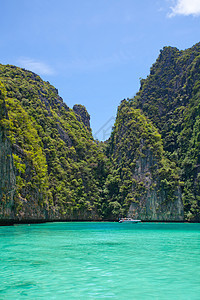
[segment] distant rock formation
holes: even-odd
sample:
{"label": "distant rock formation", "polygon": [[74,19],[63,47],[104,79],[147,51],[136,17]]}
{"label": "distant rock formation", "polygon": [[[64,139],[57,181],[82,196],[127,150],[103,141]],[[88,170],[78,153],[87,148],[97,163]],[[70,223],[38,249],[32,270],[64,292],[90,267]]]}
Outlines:
{"label": "distant rock formation", "polygon": [[85,107],[84,106],[79,104],[79,105],[77,104],[73,106],[73,110],[77,116],[78,121],[82,121],[86,128],[90,131],[91,131],[90,124],[90,116],[87,111]]}

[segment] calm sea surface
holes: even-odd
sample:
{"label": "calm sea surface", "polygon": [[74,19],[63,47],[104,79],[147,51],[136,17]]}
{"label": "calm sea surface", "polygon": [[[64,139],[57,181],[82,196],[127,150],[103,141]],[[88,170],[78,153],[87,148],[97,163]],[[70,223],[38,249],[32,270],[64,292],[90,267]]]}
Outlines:
{"label": "calm sea surface", "polygon": [[52,223],[28,225],[20,225],[8,227],[0,227],[0,299],[104,299],[196,299],[200,300],[200,224],[145,223],[137,224],[101,223],[97,222],[93,223],[72,223]]}

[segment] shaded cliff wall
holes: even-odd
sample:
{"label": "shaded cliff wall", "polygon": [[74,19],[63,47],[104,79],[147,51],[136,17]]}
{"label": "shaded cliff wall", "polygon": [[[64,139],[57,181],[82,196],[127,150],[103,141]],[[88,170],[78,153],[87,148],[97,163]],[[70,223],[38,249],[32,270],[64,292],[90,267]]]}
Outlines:
{"label": "shaded cliff wall", "polygon": [[173,192],[163,183],[159,177],[155,178],[156,177],[152,174],[152,170],[157,163],[153,155],[152,151],[147,150],[142,152],[142,158],[141,156],[137,159],[136,163],[136,167],[134,172],[133,177],[137,184],[142,184],[144,190],[141,194],[140,200],[139,198],[137,202],[132,202],[129,209],[128,213],[128,217],[131,217],[148,221],[184,221],[184,213],[182,200],[180,187],[178,185]]}
{"label": "shaded cliff wall", "polygon": [[[14,171],[13,159],[12,154],[11,145],[6,135],[6,129],[4,124],[0,123],[0,219],[8,219],[14,217],[14,197],[16,186],[16,179]],[[3,89],[2,85],[0,85],[1,90],[0,91],[0,120],[7,118],[7,114],[5,104]]]}

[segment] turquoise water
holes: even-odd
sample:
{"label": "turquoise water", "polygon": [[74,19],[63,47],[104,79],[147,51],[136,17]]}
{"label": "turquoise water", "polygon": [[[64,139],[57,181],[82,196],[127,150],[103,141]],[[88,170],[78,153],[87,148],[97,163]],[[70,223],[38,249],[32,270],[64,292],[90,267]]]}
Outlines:
{"label": "turquoise water", "polygon": [[103,223],[73,223],[53,223],[11,226],[12,227],[0,227],[0,299],[136,299],[200,299],[200,224],[165,224],[147,223],[135,224]]}

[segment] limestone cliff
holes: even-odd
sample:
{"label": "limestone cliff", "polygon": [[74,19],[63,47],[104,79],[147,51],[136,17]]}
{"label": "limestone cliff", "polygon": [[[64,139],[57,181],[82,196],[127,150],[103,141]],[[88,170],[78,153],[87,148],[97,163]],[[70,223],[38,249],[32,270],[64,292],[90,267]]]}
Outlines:
{"label": "limestone cliff", "polygon": [[74,105],[73,107],[73,111],[74,111],[79,121],[82,121],[85,127],[90,131],[91,131],[90,124],[90,116],[87,111],[85,107],[82,105]]}
{"label": "limestone cliff", "polygon": [[76,113],[65,104],[55,88],[32,72],[14,66],[0,65],[0,78],[4,92],[4,97],[1,107],[1,126],[0,130],[1,146],[0,158],[1,162],[0,171],[2,175],[0,184],[2,215],[0,219],[7,218],[16,221],[76,220],[102,220],[102,201],[100,185],[102,185],[101,171],[104,174],[105,162],[105,157],[98,145],[94,142],[89,125],[89,115],[83,106],[75,106]]}
{"label": "limestone cliff", "polygon": [[5,104],[3,89],[2,85],[0,85],[0,122],[0,178],[0,219],[6,220],[14,217],[14,196],[16,188],[16,179],[15,175],[12,155],[11,144],[7,137],[6,132],[5,124],[1,122],[2,119],[7,119],[7,113],[6,109]]}
{"label": "limestone cliff", "polygon": [[112,176],[108,177],[106,184],[107,188],[106,192],[110,203],[110,214],[116,214],[127,215],[131,217],[144,220],[165,221],[181,221],[184,219],[183,212],[183,206],[179,184],[179,178],[178,171],[175,165],[170,163],[165,157],[161,137],[155,127],[141,114],[140,110],[133,109],[128,101],[123,101],[119,107],[116,121],[112,135],[108,145],[108,152],[112,165]]}
{"label": "limestone cliff", "polygon": [[200,112],[199,106],[200,92],[200,42],[190,48],[185,50],[179,50],[173,47],[163,47],[158,58],[151,68],[149,76],[145,79],[141,79],[141,87],[134,99],[130,100],[131,104],[134,108],[139,108],[156,127],[161,135],[165,152],[169,160],[177,165],[180,171],[180,178],[182,182],[181,190],[184,206],[185,219],[192,221],[200,221],[200,176],[199,172],[200,158],[200,143],[199,132],[200,128],[199,124]]}
{"label": "limestone cliff", "polygon": [[141,152],[142,156],[139,157],[136,162],[136,167],[134,172],[133,177],[136,183],[141,185],[142,184],[145,191],[141,195],[137,202],[131,202],[128,212],[128,217],[149,221],[184,221],[184,215],[182,197],[180,187],[178,186],[172,191],[161,181],[159,177],[156,178],[152,173],[152,170],[157,163],[153,155],[152,151],[146,150]]}

